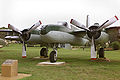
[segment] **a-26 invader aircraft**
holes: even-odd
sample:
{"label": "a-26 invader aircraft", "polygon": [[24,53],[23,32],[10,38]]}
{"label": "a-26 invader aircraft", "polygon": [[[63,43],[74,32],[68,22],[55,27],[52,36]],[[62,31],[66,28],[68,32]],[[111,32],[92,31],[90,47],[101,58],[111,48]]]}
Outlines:
{"label": "a-26 invader aircraft", "polygon": [[[29,29],[25,29],[22,31],[21,31],[10,24],[7,26],[15,32],[19,34],[19,36],[6,36],[6,39],[15,39],[19,40],[20,39],[23,43],[22,53],[22,57],[25,58],[26,56],[26,43],[35,44],[41,44],[45,46],[47,48],[42,48],[40,52],[40,56],[42,56],[47,57],[48,49],[49,46],[53,48],[53,50],[50,54],[50,62],[56,62],[57,60],[57,49],[59,44],[66,44],[77,45],[79,46],[84,45],[89,42],[91,42],[91,59],[94,60],[96,59],[96,48],[97,44],[101,44],[105,43],[109,40],[109,36],[105,31],[104,33],[103,29],[112,24],[118,20],[117,16],[115,16],[111,18],[105,22],[101,25],[100,25],[97,23],[91,26],[89,24],[89,16],[87,16],[86,22],[86,26],[85,26],[73,19],[71,19],[70,23],[77,27],[82,29],[84,30],[76,29],[72,29],[68,28],[67,22],[65,22],[61,24],[54,24],[46,25],[42,25],[41,21],[40,21],[35,24],[30,28]],[[41,28],[40,26],[40,30],[37,29],[41,24]]]}

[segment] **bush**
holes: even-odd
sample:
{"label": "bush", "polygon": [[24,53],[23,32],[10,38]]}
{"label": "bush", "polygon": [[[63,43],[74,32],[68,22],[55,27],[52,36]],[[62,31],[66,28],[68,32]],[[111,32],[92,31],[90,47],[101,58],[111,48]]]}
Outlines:
{"label": "bush", "polygon": [[120,48],[120,43],[117,41],[115,41],[111,43],[111,45],[114,51],[115,50],[119,50]]}

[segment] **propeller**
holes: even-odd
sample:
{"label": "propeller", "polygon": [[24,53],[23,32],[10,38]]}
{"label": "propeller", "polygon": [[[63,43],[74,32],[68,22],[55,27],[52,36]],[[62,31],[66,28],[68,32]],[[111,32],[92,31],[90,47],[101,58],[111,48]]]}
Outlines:
{"label": "propeller", "polygon": [[103,29],[104,28],[105,28],[110,25],[114,23],[118,20],[119,20],[117,16],[115,16],[111,18],[102,24],[97,30],[98,31]]}
{"label": "propeller", "polygon": [[82,24],[77,21],[73,19],[71,19],[70,23],[78,27],[79,28],[83,29],[87,31],[89,31],[89,29]]}
{"label": "propeller", "polygon": [[23,29],[25,30],[21,31],[12,25],[10,24],[8,24],[8,28],[9,28],[18,33],[19,33],[19,35],[23,43],[22,50],[22,57],[25,58],[26,58],[26,48],[25,41],[27,41],[30,37],[30,32],[34,30],[42,24],[40,20],[39,22],[35,23],[32,27],[28,29]]}
{"label": "propeller", "polygon": [[89,15],[87,15],[86,24],[87,29],[90,25],[90,22]]}
{"label": "propeller", "polygon": [[96,59],[96,48],[95,39],[98,39],[100,37],[102,29],[105,28],[110,25],[114,23],[118,20],[117,16],[115,16],[106,21],[101,25],[99,26],[98,22],[97,24],[96,22],[93,26],[89,26],[90,22],[89,21],[89,15],[87,15],[86,23],[86,27],[80,23],[73,19],[71,19],[70,23],[74,25],[79,28],[84,29],[87,33],[88,36],[91,40],[91,59],[94,59],[92,60]]}
{"label": "propeller", "polygon": [[42,24],[40,20],[38,20],[40,21],[36,23],[25,33],[30,33],[30,32],[38,27]]}
{"label": "propeller", "polygon": [[92,37],[91,48],[91,59],[95,59],[96,57],[96,50],[95,41],[94,37]]}
{"label": "propeller", "polygon": [[18,29],[13,26],[14,25],[8,24],[8,28],[13,30],[14,31],[20,33],[18,34],[22,34],[22,32]]}
{"label": "propeller", "polygon": [[26,46],[24,41],[23,40],[22,52],[22,58],[26,58]]}

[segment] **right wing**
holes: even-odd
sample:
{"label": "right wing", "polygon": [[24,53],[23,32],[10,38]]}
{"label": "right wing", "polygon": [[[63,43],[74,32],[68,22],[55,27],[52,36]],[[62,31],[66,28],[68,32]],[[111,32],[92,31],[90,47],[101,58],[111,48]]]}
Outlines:
{"label": "right wing", "polygon": [[71,34],[78,37],[84,37],[86,35],[86,31],[81,30],[83,31],[79,30],[81,31],[76,31],[68,32]]}

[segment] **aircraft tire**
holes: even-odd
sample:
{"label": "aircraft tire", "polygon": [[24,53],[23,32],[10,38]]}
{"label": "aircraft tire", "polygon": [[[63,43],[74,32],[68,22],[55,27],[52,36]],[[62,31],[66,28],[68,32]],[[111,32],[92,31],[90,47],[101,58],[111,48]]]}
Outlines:
{"label": "aircraft tire", "polygon": [[47,54],[47,49],[46,48],[42,48],[40,51],[40,56],[48,57]]}
{"label": "aircraft tire", "polygon": [[104,58],[104,48],[100,48],[99,53],[99,58]]}
{"label": "aircraft tire", "polygon": [[52,51],[50,54],[50,62],[53,63],[57,61],[57,55],[56,51]]}

